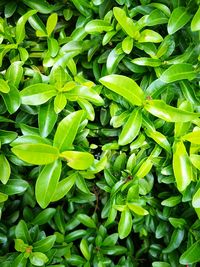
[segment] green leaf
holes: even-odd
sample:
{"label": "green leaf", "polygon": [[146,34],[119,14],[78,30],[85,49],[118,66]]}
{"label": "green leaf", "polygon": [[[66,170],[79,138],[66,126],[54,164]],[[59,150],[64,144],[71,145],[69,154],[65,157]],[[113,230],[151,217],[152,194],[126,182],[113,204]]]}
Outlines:
{"label": "green leaf", "polygon": [[158,33],[152,30],[145,29],[147,30],[142,31],[139,38],[138,37],[138,42],[141,43],[151,42],[152,43],[159,43],[163,41],[163,40],[162,36]]}
{"label": "green leaf", "polygon": [[42,225],[48,223],[52,218],[55,214],[56,213],[56,209],[54,208],[47,208],[43,210],[35,217],[34,218],[32,222],[33,225]]}
{"label": "green leaf", "polygon": [[200,240],[198,240],[198,241],[191,245],[181,256],[179,260],[180,264],[186,265],[189,264],[198,263],[200,260]]}
{"label": "green leaf", "polygon": [[92,20],[87,23],[85,27],[85,30],[86,32],[91,34],[92,33],[101,33],[105,31],[105,32],[109,32],[109,31],[113,30],[113,27],[107,22],[103,20],[97,19],[96,20]]}
{"label": "green leaf", "polygon": [[161,65],[162,64],[161,60],[155,58],[139,57],[141,58],[136,58],[131,61],[132,63],[142,66],[146,66],[157,67]]}
{"label": "green leaf", "polygon": [[122,239],[126,238],[130,233],[132,229],[132,216],[130,210],[127,208],[126,208],[122,211],[119,222],[118,227],[119,238]]}
{"label": "green leaf", "polygon": [[64,197],[68,193],[75,183],[76,182],[77,174],[78,173],[74,173],[72,174],[67,177],[63,179],[59,182],[58,183],[57,185],[54,193],[51,200],[52,202],[57,201]]}
{"label": "green leaf", "polygon": [[6,194],[9,195],[13,195],[22,193],[27,190],[28,186],[29,186],[28,182],[24,181],[26,180],[18,179],[9,179],[6,185],[2,185],[2,187],[0,184],[0,191],[2,191]]}
{"label": "green leaf", "polygon": [[168,22],[168,18],[161,10],[157,9],[156,9],[152,11],[148,16],[145,22],[145,26],[153,26],[167,23]]}
{"label": "green leaf", "polygon": [[43,144],[23,144],[15,146],[11,149],[14,154],[19,158],[24,161],[32,164],[41,165],[48,164],[54,162],[59,156],[59,152],[57,148],[49,145]]}
{"label": "green leaf", "polygon": [[190,159],[193,165],[199,170],[200,170],[200,155],[192,154],[190,155]]}
{"label": "green leaf", "polygon": [[56,4],[53,6],[49,4],[46,0],[31,0],[33,1],[26,0],[22,0],[24,4],[25,4],[31,8],[34,9],[39,10],[37,11],[43,14],[49,14],[49,13],[53,12],[56,7]]}
{"label": "green leaf", "polygon": [[130,54],[132,50],[133,46],[133,39],[131,37],[127,36],[122,42],[122,49],[126,54]]}
{"label": "green leaf", "polygon": [[88,101],[84,99],[78,99],[77,101],[81,108],[85,111],[87,115],[87,119],[93,121],[94,121],[95,115],[95,113],[93,105]]}
{"label": "green leaf", "polygon": [[196,144],[200,144],[200,129],[196,130],[183,136],[182,139],[190,142]]}
{"label": "green leaf", "polygon": [[57,186],[60,176],[61,172],[61,168],[62,166],[60,161],[58,160],[52,163],[45,166],[42,170],[38,177],[36,182],[35,191],[36,199],[38,203],[43,209],[47,207],[51,201],[52,198]]}
{"label": "green leaf", "polygon": [[21,102],[20,95],[18,90],[13,84],[9,84],[10,88],[10,91],[8,93],[4,94],[2,94],[3,99],[7,109],[10,114],[12,114],[16,112],[19,108],[21,104]]}
{"label": "green leaf", "polygon": [[152,263],[152,267],[170,267],[171,265],[169,263],[165,262],[161,261],[163,262],[160,261],[156,261]]}
{"label": "green leaf", "polygon": [[157,131],[151,129],[147,129],[146,131],[145,129],[145,134],[146,132],[147,136],[151,138],[163,148],[169,153],[171,153],[171,147],[169,142],[166,137],[167,136],[165,136],[161,133]]}
{"label": "green leaf", "polygon": [[85,214],[78,214],[77,219],[84,225],[90,228],[96,228],[96,225],[93,219],[87,215]]}
{"label": "green leaf", "polygon": [[173,196],[166,199],[161,202],[161,205],[169,207],[173,207],[177,205],[181,202],[181,197],[180,195],[178,196]]}
{"label": "green leaf", "polygon": [[200,29],[200,7],[199,7],[192,20],[191,25],[191,30],[194,31],[199,31]]}
{"label": "green leaf", "polygon": [[94,160],[94,156],[91,154],[87,152],[71,151],[65,151],[61,153],[60,156],[67,160],[67,165],[76,170],[85,170],[87,169],[93,164]]}
{"label": "green leaf", "polygon": [[17,239],[20,239],[24,241],[24,243],[29,244],[31,242],[31,238],[29,233],[28,230],[27,226],[24,220],[20,220],[15,229],[15,235]]}
{"label": "green leaf", "polygon": [[0,154],[0,167],[1,165],[0,172],[0,181],[4,184],[6,184],[8,182],[11,172],[10,165],[6,157],[2,154]]}
{"label": "green leaf", "polygon": [[194,113],[182,110],[168,105],[162,100],[146,100],[144,107],[146,110],[155,116],[156,116],[168,122],[185,122],[193,120],[196,118],[198,118],[200,115],[199,113]]}
{"label": "green leaf", "polygon": [[27,265],[27,258],[24,257],[24,253],[20,253],[14,260],[12,263],[13,266],[22,267],[26,267]]}
{"label": "green leaf", "polygon": [[54,136],[53,145],[59,149],[61,151],[62,151],[73,148],[72,147],[72,145],[77,133],[78,129],[83,118],[84,112],[85,111],[79,110],[80,111],[73,112],[71,113],[67,116],[61,121],[59,123],[56,131]]}
{"label": "green leaf", "polygon": [[192,165],[190,159],[188,155],[185,147],[183,143],[182,142],[178,142],[174,144],[173,151],[173,169],[176,182],[178,190],[181,192],[184,191],[191,182],[193,179],[193,174]]}
{"label": "green leaf", "polygon": [[4,93],[8,93],[10,90],[10,88],[7,82],[2,79],[0,79],[0,92]]}
{"label": "green leaf", "polygon": [[49,261],[47,260],[49,260],[47,256],[41,252],[32,252],[29,257],[31,264],[35,265],[36,266],[44,266],[45,263]]}
{"label": "green leaf", "polygon": [[148,213],[149,215],[148,211],[143,208],[137,204],[128,202],[127,204],[128,208],[138,215],[143,216],[147,215]]}
{"label": "green leaf", "polygon": [[102,77],[99,81],[101,83],[112,91],[124,97],[130,104],[134,105],[141,106],[144,98],[144,93],[141,88],[137,85],[137,83],[131,79],[125,76],[114,74],[112,74],[110,75]]}
{"label": "green leaf", "polygon": [[48,17],[46,25],[46,30],[49,37],[50,37],[50,36],[55,28],[57,23],[58,17],[57,13],[53,13]]}
{"label": "green leaf", "polygon": [[6,201],[7,201],[8,197],[8,195],[0,192],[0,203],[2,203]]}
{"label": "green leaf", "polygon": [[113,10],[114,15],[116,19],[124,31],[131,37],[135,39],[137,39],[139,37],[139,33],[138,29],[134,23],[133,20],[126,16],[126,14],[124,10],[118,7],[114,7]]}
{"label": "green leaf", "polygon": [[33,251],[44,252],[48,252],[53,246],[56,240],[56,236],[55,235],[51,235],[32,244],[33,248]]}
{"label": "green leaf", "polygon": [[59,93],[59,95],[58,93],[54,99],[54,109],[56,114],[60,113],[65,107],[67,103],[67,101],[65,95],[61,93]]}
{"label": "green leaf", "polygon": [[102,244],[102,246],[113,246],[114,247],[117,242],[118,238],[118,233],[115,233],[110,235],[105,238]]}
{"label": "green leaf", "polygon": [[124,125],[122,131],[119,136],[119,142],[118,140],[119,145],[126,145],[130,143],[136,138],[139,133],[141,127],[142,121],[142,114],[140,109],[134,109],[130,115],[127,121]]}
{"label": "green leaf", "polygon": [[192,206],[195,208],[200,208],[200,188],[199,188],[194,195],[192,201]]}
{"label": "green leaf", "polygon": [[16,38],[17,44],[19,44],[24,40],[25,36],[25,25],[30,16],[31,16],[37,13],[37,11],[35,10],[31,10],[29,11],[19,18],[16,25]]}
{"label": "green leaf", "polygon": [[195,72],[192,64],[186,63],[179,63],[181,64],[176,64],[169,67],[168,69],[163,72],[159,79],[164,82],[166,83],[170,83],[181,80],[187,79],[191,81],[192,80],[196,78],[196,72]]}
{"label": "green leaf", "polygon": [[57,115],[54,110],[54,105],[52,101],[50,101],[46,104],[42,105],[39,107],[38,118],[39,129],[40,133],[43,137],[47,137],[50,134],[54,127],[57,120]]}
{"label": "green leaf", "polygon": [[54,86],[52,85],[42,83],[38,83],[29,86],[23,89],[20,93],[21,99],[22,99],[22,103],[26,105],[40,105],[46,102],[51,98],[57,94],[57,93]]}
{"label": "green leaf", "polygon": [[188,10],[184,7],[178,7],[173,10],[168,22],[167,29],[169,34],[173,34],[183,27],[190,20],[191,16],[187,11]]}
{"label": "green leaf", "polygon": [[88,243],[86,239],[82,239],[80,243],[80,249],[83,255],[87,261],[89,261],[91,257],[91,255],[89,249]]}
{"label": "green leaf", "polygon": [[22,68],[23,62],[19,61],[16,61],[12,63],[9,67],[6,72],[6,79],[10,82],[8,83],[12,83],[17,89],[22,79],[23,73],[23,66]]}
{"label": "green leaf", "polygon": [[17,250],[19,252],[25,252],[26,249],[28,245],[24,243],[24,241],[20,239],[16,239],[14,240],[15,244],[15,250]]}

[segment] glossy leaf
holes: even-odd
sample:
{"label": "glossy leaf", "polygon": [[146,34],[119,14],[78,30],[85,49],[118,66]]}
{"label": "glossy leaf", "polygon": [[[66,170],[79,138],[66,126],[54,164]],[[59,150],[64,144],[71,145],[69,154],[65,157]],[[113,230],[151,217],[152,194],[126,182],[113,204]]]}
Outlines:
{"label": "glossy leaf", "polygon": [[136,137],[139,133],[141,127],[142,121],[142,117],[141,110],[137,109],[134,109],[130,115],[127,121],[124,125],[122,131],[119,136],[119,142],[118,140],[119,145],[126,145],[132,142]]}
{"label": "glossy leaf", "polygon": [[32,164],[41,165],[48,164],[53,162],[59,157],[59,153],[57,148],[49,145],[43,144],[20,144],[22,145],[18,145],[12,148],[12,152],[18,157],[22,160]]}
{"label": "glossy leaf", "polygon": [[[59,123],[56,131],[54,137],[53,145],[59,149],[59,150],[63,151],[72,147],[73,142],[75,138],[80,124],[83,118],[84,112],[80,110],[80,111],[73,112],[67,116]],[[65,133],[64,135],[62,134]]]}
{"label": "glossy leaf", "polygon": [[184,7],[178,7],[174,9],[169,19],[168,26],[167,25],[168,32],[169,34],[173,34],[183,27],[186,23],[190,20],[191,16],[187,11],[188,10]]}
{"label": "glossy leaf", "polygon": [[0,92],[4,93],[8,93],[10,90],[8,83],[2,79],[0,79]]}
{"label": "glossy leaf", "polygon": [[181,256],[179,260],[180,264],[184,264],[183,265],[196,263],[200,261],[200,242],[198,241],[196,242],[189,247]]}
{"label": "glossy leaf", "polygon": [[48,36],[50,36],[56,26],[58,17],[57,14],[58,13],[53,13],[48,17],[47,22],[46,29]]}
{"label": "glossy leaf", "polygon": [[4,184],[6,184],[8,182],[11,172],[10,165],[6,157],[2,154],[0,154],[0,167],[1,165],[0,172],[0,181]]}
{"label": "glossy leaf", "polygon": [[43,209],[46,208],[51,201],[53,195],[56,189],[60,176],[61,172],[61,168],[62,166],[60,161],[58,160],[52,163],[45,166],[42,170],[38,177],[36,182],[35,191],[36,199],[38,203]]}
{"label": "glossy leaf", "polygon": [[94,159],[93,155],[87,152],[71,151],[65,151],[60,154],[61,158],[62,156],[66,161],[67,159],[67,165],[74,169],[79,170],[84,170],[89,168],[92,164],[94,160]]}
{"label": "glossy leaf", "polygon": [[159,33],[155,32],[156,31],[145,29],[147,30],[142,31],[139,38],[138,37],[138,42],[141,43],[151,42],[154,43],[158,43],[162,42],[163,38],[162,37]]}
{"label": "glossy leaf", "polygon": [[193,179],[193,172],[191,163],[185,147],[183,143],[182,142],[178,142],[174,144],[173,161],[173,168],[175,179],[176,179],[177,187],[180,192],[184,191],[191,182]]}
{"label": "glossy leaf", "polygon": [[119,222],[118,227],[119,238],[122,239],[126,238],[130,233],[132,228],[132,216],[130,210],[127,208],[123,210],[121,214]]}
{"label": "glossy leaf", "polygon": [[50,235],[52,236],[49,236],[32,244],[33,248],[33,251],[46,252],[48,252],[53,246],[56,240],[56,236],[54,235]]}
{"label": "glossy leaf", "polygon": [[199,7],[196,13],[195,14],[195,15],[192,20],[191,25],[191,30],[194,31],[199,31],[200,29],[200,7]]}
{"label": "glossy leaf", "polygon": [[141,106],[144,98],[144,94],[142,90],[137,84],[136,82],[129,78],[125,76],[113,74],[101,78],[100,81],[101,83],[112,91],[124,97],[130,104],[134,105]]}
{"label": "glossy leaf", "polygon": [[95,19],[97,20],[92,20],[87,23],[85,27],[85,31],[88,33],[96,33],[94,32],[100,33],[105,32],[103,31],[107,32],[111,31],[113,28],[109,23],[103,20],[101,20]]}

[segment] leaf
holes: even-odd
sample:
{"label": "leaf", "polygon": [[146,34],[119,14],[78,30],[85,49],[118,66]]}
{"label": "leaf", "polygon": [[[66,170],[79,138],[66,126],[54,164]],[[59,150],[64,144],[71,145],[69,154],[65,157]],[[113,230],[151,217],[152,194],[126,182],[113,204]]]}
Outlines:
{"label": "leaf", "polygon": [[124,31],[131,37],[135,39],[137,39],[139,35],[139,33],[138,29],[134,23],[133,20],[126,16],[126,14],[124,10],[118,7],[114,7],[113,9],[113,13],[116,19]]}
{"label": "leaf", "polygon": [[54,99],[54,110],[56,114],[60,113],[65,107],[67,103],[67,101],[65,95],[61,93],[59,93],[59,95],[58,93]]}
{"label": "leaf", "polygon": [[32,0],[31,2],[28,0],[22,0],[24,4],[25,4],[31,8],[34,9],[39,10],[37,11],[43,14],[47,14],[51,13],[54,9],[55,7],[56,9],[56,4],[53,6],[49,4],[46,0]]}
{"label": "leaf", "polygon": [[32,245],[33,247],[33,251],[46,252],[48,252],[53,246],[56,240],[56,235],[53,235],[49,236],[45,238],[33,243]]}
{"label": "leaf", "polygon": [[19,61],[16,61],[12,63],[9,67],[6,72],[6,79],[10,82],[8,83],[12,83],[17,89],[21,81],[23,74],[23,66],[22,68],[23,62]]}
{"label": "leaf", "polygon": [[31,238],[26,224],[24,220],[20,220],[15,229],[15,235],[17,239],[20,239],[24,241],[24,243],[29,244],[31,242]]}
{"label": "leaf", "polygon": [[198,130],[196,130],[183,136],[182,139],[190,142],[196,144],[200,144],[200,129]]}
{"label": "leaf", "polygon": [[84,225],[90,228],[96,228],[96,225],[93,219],[87,215],[85,214],[78,214],[77,217],[78,220]]}
{"label": "leaf", "polygon": [[36,182],[35,191],[36,199],[39,205],[44,209],[48,206],[51,201],[52,198],[57,186],[60,176],[61,172],[61,168],[62,166],[60,161],[58,160],[52,163],[45,166],[42,170],[38,177]]}
{"label": "leaf", "polygon": [[0,181],[4,184],[6,184],[8,182],[11,172],[10,165],[6,157],[2,154],[0,154],[0,167],[1,165],[0,172]]}
{"label": "leaf", "polygon": [[4,192],[5,194],[10,195],[20,194],[26,191],[29,185],[25,180],[19,179],[9,179],[7,183],[8,184],[2,185],[0,185],[0,191]]}
{"label": "leaf", "polygon": [[125,55],[123,52],[123,50],[117,46],[118,47],[116,47],[110,51],[109,55],[108,55],[106,63],[106,67],[108,72],[108,74],[112,74],[112,73],[116,72],[116,70],[118,66],[119,63]]}
{"label": "leaf", "polygon": [[136,82],[129,78],[125,76],[114,74],[113,74],[106,76],[102,77],[99,81],[106,87],[110,89],[112,91],[124,97],[130,104],[140,106],[142,105],[144,97],[144,94],[142,90],[137,84]]}
{"label": "leaf", "polygon": [[35,10],[31,10],[29,11],[19,18],[16,25],[16,38],[17,44],[19,44],[24,40],[25,36],[25,24],[29,18],[31,16],[37,13],[37,11]]}
{"label": "leaf", "polygon": [[179,260],[180,264],[186,265],[189,264],[198,263],[200,260],[200,240],[198,240],[198,241],[191,245],[181,256]]}
{"label": "leaf", "polygon": [[42,225],[48,223],[52,218],[55,214],[56,213],[56,209],[54,208],[47,208],[43,210],[35,217],[34,218],[32,222],[33,225]]}
{"label": "leaf", "polygon": [[80,243],[80,249],[83,255],[87,261],[89,261],[91,257],[91,255],[89,250],[88,241],[87,243],[86,239],[82,239]]}
{"label": "leaf", "polygon": [[74,173],[72,174],[58,182],[54,193],[52,197],[51,202],[57,201],[61,199],[66,195],[67,195],[67,194],[73,186],[75,184],[77,176],[77,173]]}
{"label": "leaf", "polygon": [[144,107],[148,112],[168,122],[185,122],[193,120],[196,118],[198,118],[200,115],[199,113],[194,113],[182,110],[168,105],[162,100],[146,100]]}
{"label": "leaf", "polygon": [[131,210],[138,215],[143,216],[147,215],[148,214],[149,214],[147,210],[146,210],[140,206],[134,203],[132,203],[128,202],[127,205],[129,208]]}
{"label": "leaf", "polygon": [[65,150],[73,148],[72,147],[72,145],[77,133],[78,129],[83,118],[84,112],[85,111],[80,110],[79,111],[73,112],[71,113],[67,116],[61,121],[59,123],[56,131],[54,137],[53,143],[54,147],[57,147],[61,152]]}
{"label": "leaf", "polygon": [[89,168],[92,164],[94,160],[94,159],[93,155],[87,152],[71,151],[65,151],[63,152],[59,155],[68,161],[67,165],[74,169],[79,170],[85,170]]}
{"label": "leaf", "polygon": [[192,154],[190,155],[190,159],[193,165],[199,170],[200,170],[200,155]]}
{"label": "leaf", "polygon": [[8,200],[8,195],[5,194],[0,192],[0,203],[2,203]]}
{"label": "leaf", "polygon": [[168,22],[167,29],[169,34],[173,34],[183,27],[190,20],[191,16],[187,11],[188,10],[184,7],[178,7],[173,10]]}
{"label": "leaf", "polygon": [[147,136],[151,138],[163,148],[169,153],[171,153],[171,147],[169,142],[166,137],[167,136],[165,136],[161,133],[157,131],[151,129],[147,129],[146,131],[145,129],[145,134],[146,132]]}
{"label": "leaf", "polygon": [[38,118],[39,130],[42,137],[46,137],[50,134],[54,127],[57,120],[57,115],[54,110],[54,106],[53,101],[49,101],[49,102],[39,107]]}
{"label": "leaf", "polygon": [[194,31],[199,31],[200,29],[200,7],[199,7],[192,20],[191,25],[191,30]]}
{"label": "leaf", "polygon": [[157,67],[161,65],[162,64],[161,60],[155,58],[151,58],[141,57],[140,58],[136,58],[131,61],[132,63],[142,66],[146,66]]}
{"label": "leaf", "polygon": [[2,94],[3,99],[7,109],[10,114],[12,114],[16,112],[19,108],[21,104],[21,102],[20,95],[18,90],[14,85],[10,84],[9,83],[10,89],[10,91],[8,93],[4,94]]}
{"label": "leaf", "polygon": [[95,113],[93,105],[88,101],[84,99],[78,99],[77,101],[80,106],[87,114],[87,119],[93,121],[94,121],[95,115]]}
{"label": "leaf", "polygon": [[0,79],[0,92],[4,93],[8,93],[10,90],[10,88],[7,82],[2,79]]}
{"label": "leaf", "polygon": [[44,266],[45,263],[49,261],[47,260],[49,260],[47,256],[41,252],[32,252],[29,257],[31,264],[35,265],[36,266]]}
{"label": "leaf", "polygon": [[122,131],[119,136],[119,142],[118,140],[119,145],[126,145],[132,142],[136,137],[139,133],[141,127],[142,121],[142,114],[140,109],[134,109],[130,115],[127,121],[124,125]]}
{"label": "leaf", "polygon": [[26,105],[40,105],[46,102],[51,98],[57,94],[57,93],[54,86],[52,85],[42,83],[38,83],[29,86],[23,89],[20,93],[21,99],[22,99],[22,103]]}
{"label": "leaf", "polygon": [[179,63],[181,64],[176,64],[169,67],[168,69],[163,72],[159,79],[164,82],[166,83],[170,83],[181,80],[187,79],[191,81],[192,80],[196,78],[196,72],[195,72],[192,64],[186,63]]}
{"label": "leaf", "polygon": [[42,165],[51,163],[57,159],[58,159],[59,155],[59,152],[57,148],[49,145],[43,144],[22,144],[16,146],[11,149],[14,154],[22,160],[29,163],[38,165]]}
{"label": "leaf", "polygon": [[86,32],[91,34],[92,33],[101,33],[105,31],[105,32],[109,32],[109,31],[113,30],[113,27],[107,22],[103,20],[97,19],[96,20],[92,20],[87,23],[85,27],[85,30]]}
{"label": "leaf", "polygon": [[119,238],[122,239],[126,238],[130,233],[132,228],[132,216],[130,210],[127,208],[123,210],[121,214],[118,226],[118,230]]}
{"label": "leaf", "polygon": [[138,42],[141,43],[151,42],[154,43],[159,43],[163,41],[163,40],[162,36],[158,33],[152,30],[151,30],[145,29],[147,30],[143,30],[141,33],[139,39],[138,37]]}
{"label": "leaf", "polygon": [[184,145],[182,142],[178,142],[174,144],[173,153],[173,169],[176,182],[178,190],[181,192],[184,191],[191,182],[193,179],[193,172],[191,162],[188,155]]}
{"label": "leaf", "polygon": [[50,37],[50,36],[55,28],[57,23],[58,17],[57,13],[53,13],[48,17],[46,25],[46,30],[49,37]]}

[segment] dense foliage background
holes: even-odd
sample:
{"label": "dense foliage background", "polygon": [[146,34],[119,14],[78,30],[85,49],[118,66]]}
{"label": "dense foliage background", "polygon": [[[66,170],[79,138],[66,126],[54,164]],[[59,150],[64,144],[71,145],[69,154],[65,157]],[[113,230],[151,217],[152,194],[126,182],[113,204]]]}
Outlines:
{"label": "dense foliage background", "polygon": [[38,0],[0,0],[0,202],[0,267],[46,266],[123,267],[147,266],[160,267],[197,266],[200,261],[200,187],[199,181],[200,161],[200,93],[199,89],[200,77],[200,12],[199,1],[181,0],[134,0],[56,0],[52,1]]}

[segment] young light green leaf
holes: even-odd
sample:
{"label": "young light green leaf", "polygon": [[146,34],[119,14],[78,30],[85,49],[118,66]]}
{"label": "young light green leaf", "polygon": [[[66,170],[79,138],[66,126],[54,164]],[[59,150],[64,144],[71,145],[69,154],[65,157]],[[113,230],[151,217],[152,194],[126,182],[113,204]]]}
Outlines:
{"label": "young light green leaf", "polygon": [[152,43],[159,43],[163,41],[163,40],[162,36],[158,33],[152,30],[145,29],[147,30],[142,31],[139,38],[138,37],[138,42],[141,43],[151,42]]}
{"label": "young light green leaf", "polygon": [[9,84],[10,88],[10,91],[8,93],[4,94],[2,94],[3,99],[7,109],[10,114],[12,114],[18,110],[21,104],[21,102],[20,95],[18,90],[13,84]]}
{"label": "young light green leaf", "polygon": [[48,258],[44,253],[40,252],[32,252],[29,257],[31,264],[32,264],[36,266],[44,266],[45,263],[48,262],[49,259]]}
{"label": "young light green leaf", "polygon": [[96,20],[92,20],[87,23],[85,27],[85,31],[88,33],[101,33],[105,31],[105,32],[109,32],[109,31],[113,30],[113,27],[107,22],[103,20],[97,19]]}
{"label": "young light green leaf", "polygon": [[71,151],[65,151],[61,153],[60,156],[67,160],[67,165],[76,170],[85,170],[89,168],[92,164],[94,162],[94,158],[93,155],[87,152]]}
{"label": "young light green leaf", "polygon": [[135,81],[125,76],[114,74],[113,74],[106,76],[102,77],[99,81],[106,87],[110,89],[112,91],[124,97],[130,104],[140,106],[142,105],[144,98],[144,93],[140,87],[139,87]]}
{"label": "young light green leaf", "polygon": [[200,155],[195,154],[191,154],[190,157],[190,159],[193,165],[199,170],[200,170]]}
{"label": "young light green leaf", "polygon": [[62,166],[60,160],[57,160],[52,163],[45,166],[42,170],[37,179],[36,184],[35,191],[36,199],[39,205],[44,209],[48,206],[51,201],[53,195],[56,189],[60,176],[61,172],[61,168]]}
{"label": "young light green leaf", "polygon": [[142,66],[146,66],[157,67],[161,65],[162,63],[162,61],[158,59],[154,58],[140,57],[141,58],[136,58],[131,61],[132,63]]}
{"label": "young light green leaf", "polygon": [[155,116],[156,116],[166,121],[171,122],[185,122],[193,120],[196,118],[198,118],[200,115],[199,113],[194,113],[182,110],[168,105],[162,100],[146,100],[144,107],[146,110]]}
{"label": "young light green leaf", "polygon": [[167,29],[169,34],[173,34],[183,27],[190,20],[191,16],[188,12],[186,8],[184,7],[178,7],[174,9],[169,19]]}
{"label": "young light green leaf", "polygon": [[21,16],[17,22],[16,27],[16,38],[17,44],[19,44],[24,40],[25,36],[25,25],[30,16],[31,16],[37,13],[37,11],[35,10],[31,10],[29,11],[22,16]]}
{"label": "young light green leaf", "polygon": [[23,66],[22,68],[23,62],[21,61],[16,61],[12,63],[9,67],[6,72],[6,79],[16,87],[18,88],[19,85],[23,75]]}
{"label": "young light green leaf", "polygon": [[167,83],[171,83],[177,81],[186,79],[190,80],[194,80],[192,79],[196,78],[196,73],[194,69],[192,64],[186,63],[179,63],[181,64],[176,64],[171,66],[166,70],[163,72],[159,79],[164,82]]}
{"label": "young light green leaf", "polygon": [[191,30],[194,31],[199,31],[200,29],[200,7],[199,7],[192,20],[191,25]]}
{"label": "young light green leaf", "polygon": [[58,17],[57,13],[52,13],[48,18],[47,20],[46,29],[48,36],[50,37],[51,34],[55,28],[57,23]]}
{"label": "young light green leaf", "polygon": [[4,93],[8,93],[10,90],[10,88],[8,84],[5,80],[1,79],[0,80],[0,92]]}
{"label": "young light green leaf", "polygon": [[133,46],[133,39],[129,36],[127,36],[122,42],[122,49],[126,54],[130,54],[132,50]]}
{"label": "young light green leaf", "polygon": [[139,33],[138,29],[131,18],[127,17],[125,11],[122,9],[118,7],[114,7],[113,10],[114,15],[116,19],[124,31],[131,37],[135,39],[138,39],[139,35]]}
{"label": "young light green leaf", "polygon": [[83,255],[87,261],[89,261],[91,257],[91,255],[89,249],[88,243],[86,239],[82,239],[80,243],[80,249]]}
{"label": "young light green leaf", "polygon": [[127,208],[123,210],[121,214],[119,222],[118,227],[119,238],[122,239],[126,238],[130,233],[132,228],[132,216],[130,210]]}
{"label": "young light green leaf", "polygon": [[4,156],[6,155],[0,154],[0,167],[1,165],[0,172],[0,181],[4,184],[6,184],[8,182],[11,172],[10,165],[6,157]]}
{"label": "young light green leaf", "polygon": [[190,142],[196,144],[200,144],[200,129],[196,130],[183,136],[182,139]]}
{"label": "young light green leaf", "polygon": [[60,113],[65,107],[67,103],[67,101],[65,95],[61,93],[59,93],[59,95],[58,93],[54,99],[54,110],[56,114]]}
{"label": "young light green leaf", "polygon": [[87,215],[85,214],[78,214],[77,219],[84,225],[90,228],[96,228],[96,225],[93,219]]}
{"label": "young light green leaf", "polygon": [[16,146],[11,149],[14,154],[19,158],[22,160],[31,164],[42,165],[51,163],[55,161],[59,156],[59,152],[57,148],[46,144],[22,144]]}
{"label": "young light green leaf", "polygon": [[157,131],[151,129],[147,129],[145,132],[147,135],[148,136],[151,138],[163,148],[169,153],[171,153],[171,147],[168,140],[167,139],[163,134]]}
{"label": "young light green leaf", "polygon": [[184,191],[194,178],[193,177],[193,171],[191,162],[184,145],[182,142],[178,142],[174,144],[173,151],[173,169],[176,182],[178,190],[181,192]]}
{"label": "young light green leaf", "polygon": [[119,142],[118,140],[119,145],[126,145],[130,143],[135,139],[139,132],[141,127],[142,121],[142,114],[140,109],[134,109],[130,115],[127,121],[124,125],[122,131],[119,136]]}
{"label": "young light green leaf", "polygon": [[192,206],[195,208],[200,208],[200,188],[199,188],[194,195],[192,201]]}
{"label": "young light green leaf", "polygon": [[73,112],[64,118],[58,125],[56,132],[54,136],[53,145],[59,149],[61,151],[63,151],[72,148],[72,145],[75,138],[80,124],[83,118],[84,112],[85,111],[80,110],[79,111]]}
{"label": "young light green leaf", "polygon": [[131,210],[138,215],[143,216],[147,215],[148,214],[149,214],[147,210],[146,210],[142,207],[135,203],[132,203],[128,202],[127,205],[129,208]]}

